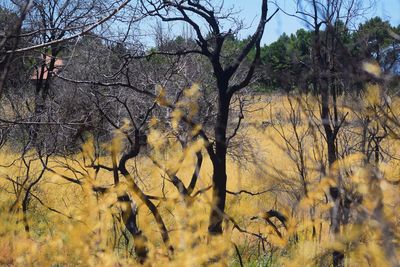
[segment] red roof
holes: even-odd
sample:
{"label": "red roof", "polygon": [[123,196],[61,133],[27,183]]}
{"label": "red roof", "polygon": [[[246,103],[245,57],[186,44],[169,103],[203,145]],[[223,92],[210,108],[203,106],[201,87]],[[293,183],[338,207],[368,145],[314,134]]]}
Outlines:
{"label": "red roof", "polygon": [[[53,71],[54,73],[58,73],[64,64],[63,60],[59,58],[56,58]],[[36,67],[31,76],[31,80],[36,80],[40,78],[42,68],[40,64],[40,66]],[[48,68],[52,57],[50,56],[46,56],[46,64],[43,75],[43,79],[47,79],[48,75]]]}

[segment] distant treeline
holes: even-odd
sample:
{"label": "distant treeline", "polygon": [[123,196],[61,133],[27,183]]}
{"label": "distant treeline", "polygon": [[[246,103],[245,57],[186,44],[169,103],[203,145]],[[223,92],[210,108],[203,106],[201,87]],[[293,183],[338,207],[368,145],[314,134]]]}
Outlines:
{"label": "distant treeline", "polygon": [[[366,60],[372,60],[378,63],[385,74],[400,75],[400,39],[399,35],[400,31],[400,24],[396,27],[378,17],[375,17],[359,25],[356,30],[351,30],[345,27],[344,23],[340,21],[335,24],[336,40],[339,44],[336,49],[336,54],[339,67],[343,67],[343,71],[348,70],[349,66],[343,63],[347,63],[358,69],[356,65],[358,65]],[[289,36],[285,33],[280,36],[277,41],[263,47],[261,53],[261,77],[260,84],[262,90],[292,90],[297,88],[307,90],[311,88],[311,81],[312,77],[310,69],[312,58],[311,50],[313,39],[313,31],[308,31],[304,29],[300,29],[296,33]],[[360,89],[361,84],[356,84],[351,88]],[[352,74],[359,76],[364,74],[352,72]],[[354,81],[358,80],[362,77],[353,77]],[[322,42],[329,42],[329,40],[322,38]],[[340,71],[339,68],[334,71]]]}
{"label": "distant treeline", "polygon": [[[332,34],[326,36],[326,29],[321,29],[322,41],[321,45],[335,50],[335,66],[330,66],[333,72],[342,72],[353,83],[345,89],[361,90],[367,77],[362,67],[362,62],[371,61],[379,63],[383,73],[389,75],[400,75],[400,25],[395,26],[379,17],[374,17],[358,25],[357,29],[350,29],[343,21],[338,21],[334,24],[335,40],[331,40]],[[299,90],[308,92],[313,90],[312,82],[313,78],[312,64],[313,30],[300,29],[294,34],[289,34],[284,33],[273,43],[261,47],[260,63],[258,70],[257,82],[253,84],[253,89],[263,92],[268,92],[280,90],[284,91]],[[195,41],[188,37],[177,36],[168,40],[166,37],[157,40],[157,44],[154,50],[174,51],[195,45]],[[247,39],[239,40],[233,33],[231,38],[225,42],[225,57],[228,62],[232,54],[246,43]],[[329,41],[336,46],[330,47]],[[253,54],[248,57],[252,58]]]}

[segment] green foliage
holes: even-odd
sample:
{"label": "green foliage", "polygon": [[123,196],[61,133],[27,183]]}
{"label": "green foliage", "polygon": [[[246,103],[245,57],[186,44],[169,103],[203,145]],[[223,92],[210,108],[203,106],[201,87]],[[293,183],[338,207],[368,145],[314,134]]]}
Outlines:
{"label": "green foliage", "polygon": [[[300,29],[296,33],[289,36],[285,33],[280,36],[277,41],[263,47],[261,53],[261,79],[260,83],[265,87],[279,89],[283,89],[287,91],[297,88],[308,91],[312,78],[310,67],[312,60],[311,56],[312,52],[313,33],[304,29]],[[336,53],[339,63],[348,64],[345,62],[361,62],[367,59],[372,59],[377,60],[385,71],[392,71],[399,59],[397,46],[400,41],[392,36],[399,34],[400,26],[395,27],[378,17],[375,17],[359,25],[358,29],[352,33],[342,21],[337,21],[333,27],[337,39],[340,45]],[[321,35],[324,43],[326,31],[322,31]],[[348,58],[350,54],[352,58]],[[349,70],[342,70],[346,72]]]}
{"label": "green foliage", "polygon": [[263,47],[261,56],[262,68],[261,66],[262,76],[261,83],[270,88],[283,89],[288,91],[294,88],[299,77],[300,77],[309,70],[308,69],[305,63],[310,61],[309,57],[310,53],[311,33],[300,28],[296,33],[289,36],[285,34],[279,37],[279,39],[271,44]]}

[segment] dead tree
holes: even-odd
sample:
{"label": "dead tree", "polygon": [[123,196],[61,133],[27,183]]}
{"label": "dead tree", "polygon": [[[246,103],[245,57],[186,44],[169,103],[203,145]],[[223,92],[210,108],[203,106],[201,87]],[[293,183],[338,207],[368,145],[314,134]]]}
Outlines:
{"label": "dead tree", "polygon": [[33,0],[31,0],[20,3],[22,4],[19,7],[19,14],[18,14],[14,25],[10,26],[3,34],[0,38],[0,100],[2,95],[3,90],[8,73],[11,66],[12,59],[15,57],[14,52],[18,47],[21,38],[20,37],[21,32],[23,23],[32,5]]}
{"label": "dead tree", "polygon": [[[309,26],[313,34],[311,54],[312,84],[314,93],[318,95],[320,100],[319,105],[319,111],[320,125],[317,125],[323,135],[327,149],[327,156],[328,166],[330,169],[338,159],[337,139],[339,134],[348,114],[341,113],[338,104],[338,95],[347,89],[340,87],[344,84],[348,84],[349,75],[355,69],[359,62],[353,60],[351,55],[344,45],[341,39],[341,34],[345,33],[355,18],[361,15],[369,8],[368,3],[363,3],[357,0],[346,1],[340,0],[327,0],[323,1],[309,0],[297,0],[297,10],[292,12],[284,11],[287,14],[297,18]],[[342,176],[340,172],[336,178],[336,185],[330,187],[329,192],[331,200],[334,204],[331,213],[331,230],[335,235],[339,234],[341,225],[346,214],[342,214],[349,209],[344,208],[346,196],[342,183]],[[337,251],[333,251],[333,266],[344,266],[344,256],[343,252]]]}
{"label": "dead tree", "polygon": [[[268,4],[266,0],[262,1],[260,20],[255,31],[241,50],[236,54],[231,62],[224,62],[222,58],[224,51],[224,43],[228,37],[232,36],[233,30],[224,31],[221,27],[222,21],[231,17],[232,13],[224,14],[221,13],[221,7],[214,7],[210,1],[159,1],[141,0],[147,14],[160,18],[163,22],[182,22],[187,24],[191,27],[195,34],[197,48],[185,51],[174,51],[172,54],[180,55],[185,54],[199,54],[207,58],[212,67],[213,74],[215,82],[215,89],[218,95],[217,113],[217,117],[214,123],[213,139],[203,136],[208,141],[207,150],[213,165],[212,185],[213,191],[212,207],[209,222],[209,233],[213,235],[223,233],[222,225],[226,201],[227,169],[226,163],[228,148],[228,127],[230,103],[233,95],[237,92],[249,85],[252,80],[254,73],[260,57],[260,45],[266,24],[278,10],[277,10],[268,18]],[[234,77],[238,74],[238,71],[243,63],[248,59],[250,52],[255,50],[255,52],[250,60],[251,64],[244,70],[240,70],[245,73],[244,77],[239,81],[234,81]],[[205,22],[209,31],[202,29],[201,22]]]}

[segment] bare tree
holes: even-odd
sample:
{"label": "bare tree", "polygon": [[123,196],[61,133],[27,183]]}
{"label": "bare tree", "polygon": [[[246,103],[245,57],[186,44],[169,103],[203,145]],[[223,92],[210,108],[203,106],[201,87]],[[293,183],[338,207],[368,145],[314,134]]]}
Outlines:
{"label": "bare tree", "polygon": [[[213,164],[213,191],[212,210],[210,215],[209,228],[209,234],[219,234],[223,231],[222,226],[226,201],[226,186],[227,182],[226,165],[228,146],[228,130],[229,110],[231,99],[234,94],[247,86],[251,82],[255,69],[260,57],[260,45],[266,24],[277,11],[272,16],[268,17],[268,4],[265,0],[262,2],[260,19],[256,30],[244,46],[242,50],[237,53],[232,62],[223,62],[221,55],[223,54],[224,44],[227,39],[235,30],[222,30],[223,20],[231,17],[231,13],[224,14],[221,7],[214,7],[210,1],[192,1],[142,1],[147,13],[159,18],[165,22],[179,22],[187,23],[194,31],[196,40],[197,48],[193,50],[181,51],[174,51],[177,55],[182,54],[193,53],[202,55],[208,59],[212,67],[215,84],[215,89],[218,95],[217,104],[217,116],[214,126],[213,141],[203,133],[200,135],[208,142],[207,147],[207,151]],[[255,52],[250,65],[247,69],[243,78],[239,81],[233,82],[233,78],[237,73],[240,67],[249,55],[250,52],[255,50]],[[201,23],[197,21],[197,18],[206,23],[208,32],[202,28]]]}
{"label": "bare tree", "polygon": [[[352,23],[361,16],[370,7],[369,3],[362,3],[362,1],[353,0],[349,1],[341,0],[333,0],[321,1],[306,1],[296,1],[297,5],[297,9],[294,13],[283,11],[288,15],[296,17],[312,29],[313,37],[311,55],[312,85],[314,92],[320,96],[320,121],[322,125],[322,129],[327,147],[328,166],[331,168],[338,159],[338,147],[337,149],[338,136],[342,127],[345,122],[348,113],[341,113],[338,104],[338,95],[347,89],[342,87],[348,85],[346,81],[352,78],[351,74],[360,73],[357,69],[360,64],[358,61],[353,59],[350,53],[341,40],[341,35],[348,30]],[[339,174],[336,180],[336,186],[330,186],[330,196],[334,206],[331,211],[331,228],[333,233],[340,234],[340,227],[343,222],[342,218],[348,216],[343,213],[349,211],[344,207],[347,202],[346,194],[344,191],[342,174]],[[337,251],[333,251],[333,266],[344,266],[344,253]]]}
{"label": "bare tree", "polygon": [[[18,6],[19,12],[15,20],[10,20],[15,23],[9,27],[4,27],[2,35],[0,41],[0,98],[1,98],[5,82],[12,60],[14,56],[14,52],[17,48],[20,40],[20,36],[23,23],[32,5],[32,1],[25,1]],[[6,12],[6,10],[2,10],[2,12]],[[6,14],[3,15],[6,17]]]}

